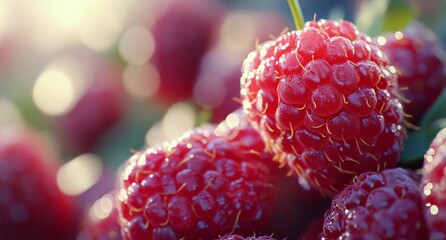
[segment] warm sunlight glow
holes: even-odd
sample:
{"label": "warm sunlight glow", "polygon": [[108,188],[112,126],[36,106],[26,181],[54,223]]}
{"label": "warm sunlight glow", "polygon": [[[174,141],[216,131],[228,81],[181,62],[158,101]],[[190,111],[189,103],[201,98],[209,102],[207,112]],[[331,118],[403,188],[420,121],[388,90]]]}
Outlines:
{"label": "warm sunlight glow", "polygon": [[103,51],[109,49],[116,41],[120,32],[123,27],[127,13],[128,3],[122,0],[95,0],[90,2],[84,12],[81,23],[78,30],[78,35],[82,42],[90,48],[97,51]]}
{"label": "warm sunlight glow", "polygon": [[90,210],[90,213],[94,219],[102,219],[106,218],[110,214],[113,209],[113,200],[114,196],[111,194],[107,194],[95,201],[93,205]]}
{"label": "warm sunlight glow", "polygon": [[163,118],[162,123],[162,130],[165,140],[171,140],[181,136],[188,130],[193,128],[195,124],[196,119],[196,115],[194,110],[192,106],[184,102],[180,102],[175,104],[170,107]]}
{"label": "warm sunlight glow", "polygon": [[83,93],[90,82],[91,79],[88,75],[88,71],[86,70],[86,66],[80,65],[80,62],[69,58],[61,58],[55,60],[48,65],[37,79],[34,85],[33,92],[33,100],[37,107],[44,113],[50,115],[61,115],[70,110]]}
{"label": "warm sunlight glow", "polygon": [[152,34],[145,28],[141,26],[133,26],[126,31],[119,44],[119,51],[122,57],[128,64],[135,65],[141,65],[145,64],[149,60],[153,53],[155,49],[155,41]]}
{"label": "warm sunlight glow", "polygon": [[223,47],[233,52],[244,52],[248,49],[253,49],[255,43],[256,35],[256,20],[254,17],[250,17],[247,13],[242,11],[236,10],[237,11],[230,12],[225,18],[220,31],[221,41]]}
{"label": "warm sunlight glow", "polygon": [[386,44],[387,41],[385,37],[384,36],[381,36],[377,37],[377,43],[382,46]]}
{"label": "warm sunlight glow", "polygon": [[99,180],[102,170],[102,164],[100,159],[97,155],[91,154],[84,154],[77,157],[63,165],[59,170],[57,174],[57,183],[60,189],[65,193],[71,195],[78,195],[85,191],[95,184]]}
{"label": "warm sunlight glow", "polygon": [[138,66],[128,65],[124,70],[123,74],[123,78],[125,89],[132,95],[139,98],[146,98],[152,96],[158,90],[160,82],[160,78],[157,69],[153,65],[149,64],[144,64],[146,65]]}
{"label": "warm sunlight glow", "polygon": [[73,104],[75,99],[74,89],[71,81],[67,75],[60,71],[51,69],[42,73],[38,78],[34,86],[33,91],[33,99],[38,108],[44,113],[50,115],[61,115],[68,111]]}

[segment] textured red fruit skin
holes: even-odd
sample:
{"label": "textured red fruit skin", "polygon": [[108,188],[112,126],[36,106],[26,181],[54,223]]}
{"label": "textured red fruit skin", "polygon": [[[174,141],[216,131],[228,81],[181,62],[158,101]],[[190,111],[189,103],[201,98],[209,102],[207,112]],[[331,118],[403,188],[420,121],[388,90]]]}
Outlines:
{"label": "textured red fruit skin", "polygon": [[155,98],[161,102],[170,103],[182,100],[189,99],[192,95],[193,87],[197,77],[201,60],[203,56],[214,40],[215,29],[218,29],[219,22],[221,17],[220,5],[215,1],[194,0],[185,2],[180,0],[172,0],[164,14],[157,19],[149,28],[155,40],[155,50],[149,62],[154,65],[158,71],[160,79],[160,83]]}
{"label": "textured red fruit skin", "polygon": [[16,240],[39,239],[73,239],[74,234],[77,229],[74,223],[74,204],[73,199],[62,193],[59,189],[56,183],[56,174],[58,166],[56,162],[52,162],[53,157],[48,148],[43,142],[39,135],[36,135],[28,130],[18,129],[0,129],[0,239],[12,239]]}
{"label": "textured red fruit skin", "polygon": [[114,190],[98,199],[91,207],[87,212],[83,223],[83,227],[82,231],[78,234],[77,239],[80,240],[122,240],[121,231],[121,227],[119,223],[119,214],[117,209],[115,197],[116,193]]}
{"label": "textured red fruit skin", "polygon": [[246,237],[246,238],[240,235],[230,234],[228,234],[223,236],[217,239],[220,240],[277,240],[277,239],[270,236],[264,236],[254,237],[256,236],[250,237]]}
{"label": "textured red fruit skin", "polygon": [[445,239],[446,237],[446,180],[446,175],[445,171],[446,167],[446,152],[445,148],[446,144],[446,129],[442,129],[437,135],[432,142],[431,145],[424,158],[423,174],[421,188],[422,186],[422,195],[424,210],[424,214],[430,234],[430,239]]}
{"label": "textured red fruit skin", "polygon": [[411,239],[415,240],[420,239],[428,239],[421,203],[421,193],[419,190],[419,183],[420,177],[410,170],[399,168],[385,169],[379,173],[375,172],[369,172],[361,174],[354,183],[348,186],[334,197],[330,211],[327,212],[324,222],[322,239]]}
{"label": "textured red fruit skin", "polygon": [[403,120],[402,106],[398,97],[395,69],[388,63],[388,59],[371,40],[369,37],[359,32],[354,25],[346,21],[331,21],[321,20],[307,23],[304,30],[288,32],[274,41],[265,42],[249,55],[244,62],[241,84],[241,95],[244,111],[248,118],[261,133],[269,149],[273,151],[279,161],[286,162],[300,177],[303,184],[313,186],[324,194],[333,195],[342,189],[357,175],[363,172],[382,170],[396,165],[402,148],[402,140],[405,134],[405,128],[402,124]]}
{"label": "textured red fruit skin", "polygon": [[399,87],[408,89],[402,92],[410,102],[404,105],[404,111],[413,117],[409,119],[412,124],[418,124],[426,111],[428,110],[446,85],[446,53],[432,31],[418,22],[413,22],[407,27],[403,33],[389,34],[385,36],[386,40],[385,44],[380,47],[389,57],[399,74],[398,79]]}
{"label": "textured red fruit skin", "polygon": [[231,232],[244,235],[255,232],[261,234],[265,227],[270,221],[275,189],[270,182],[270,169],[263,162],[271,161],[271,154],[263,153],[264,145],[262,140],[253,128],[236,125],[237,121],[219,126],[215,132],[212,128],[191,130],[178,140],[137,153],[129,159],[121,179],[121,188],[118,198],[118,207],[124,224],[122,232],[124,239],[211,239]]}

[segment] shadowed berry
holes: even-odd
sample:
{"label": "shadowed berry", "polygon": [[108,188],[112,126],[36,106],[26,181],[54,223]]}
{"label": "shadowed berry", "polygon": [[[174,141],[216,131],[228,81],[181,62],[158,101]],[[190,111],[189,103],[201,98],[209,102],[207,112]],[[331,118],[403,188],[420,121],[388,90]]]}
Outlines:
{"label": "shadowed berry", "polygon": [[389,57],[399,74],[398,81],[400,88],[407,88],[403,93],[408,102],[404,106],[405,112],[411,115],[410,122],[414,124],[418,124],[423,116],[440,94],[442,90],[446,85],[446,53],[432,31],[418,22],[414,22],[406,28],[404,32],[397,32],[393,34],[387,34],[381,48]]}
{"label": "shadowed berry", "polygon": [[322,239],[411,239],[415,240],[420,239],[427,239],[426,232],[421,203],[421,194],[419,190],[419,176],[409,170],[397,168],[383,170],[379,173],[375,172],[367,172],[362,174],[350,185],[336,195],[333,199],[331,208],[327,213],[324,221]]}

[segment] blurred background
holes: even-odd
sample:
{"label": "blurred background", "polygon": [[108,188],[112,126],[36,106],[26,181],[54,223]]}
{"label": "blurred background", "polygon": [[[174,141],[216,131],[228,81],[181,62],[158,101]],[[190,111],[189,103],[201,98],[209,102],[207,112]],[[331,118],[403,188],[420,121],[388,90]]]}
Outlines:
{"label": "blurred background", "polygon": [[[202,124],[219,122],[239,106],[238,99],[240,69],[245,56],[259,44],[295,27],[285,0],[91,0],[0,0],[0,129],[25,129],[38,135],[40,141],[45,143],[57,160],[57,184],[63,193],[76,197],[85,207],[114,187],[117,169],[131,156],[133,151],[178,137],[186,130]],[[401,30],[414,19],[421,20],[446,42],[446,0],[300,0],[306,21],[323,18],[334,19],[344,18],[357,24],[359,30],[374,36],[390,31]]]}

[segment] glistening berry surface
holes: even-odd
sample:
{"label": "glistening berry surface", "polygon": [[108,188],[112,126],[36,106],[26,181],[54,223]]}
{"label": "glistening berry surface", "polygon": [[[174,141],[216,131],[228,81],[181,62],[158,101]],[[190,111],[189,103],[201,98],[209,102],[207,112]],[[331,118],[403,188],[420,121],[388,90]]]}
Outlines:
{"label": "glistening berry surface", "polygon": [[274,187],[270,182],[270,170],[264,162],[271,161],[271,155],[263,152],[264,144],[256,131],[251,127],[241,125],[239,120],[233,119],[215,131],[211,128],[191,130],[178,140],[139,152],[130,158],[122,175],[121,186],[118,203],[119,210],[124,224],[122,232],[124,239],[212,239],[230,233],[245,235],[255,232],[260,235],[271,219],[271,214],[275,191]]}
{"label": "glistening berry surface", "polygon": [[446,166],[446,129],[442,129],[436,136],[432,142],[424,158],[423,174],[422,181],[423,200],[424,210],[424,215],[430,231],[430,239],[446,239],[446,171],[445,173]]}
{"label": "glistening berry surface", "polygon": [[408,240],[427,239],[425,224],[423,217],[419,184],[420,177],[409,170],[401,168],[385,169],[379,173],[375,172],[369,172],[361,174],[354,183],[348,186],[333,199],[331,208],[327,213],[324,222],[322,239],[404,239]]}
{"label": "glistening berry surface", "polygon": [[332,195],[341,190],[358,174],[368,171],[378,171],[396,165],[402,148],[402,141],[405,134],[402,106],[399,97],[395,68],[390,65],[388,59],[367,35],[359,32],[353,24],[346,21],[333,21],[321,20],[306,23],[304,30],[288,32],[275,40],[262,43],[256,50],[249,54],[244,63],[241,81],[241,95],[244,111],[248,118],[261,133],[267,144],[267,148],[275,153],[278,160],[289,165],[300,177],[303,184],[313,186],[325,194]]}

